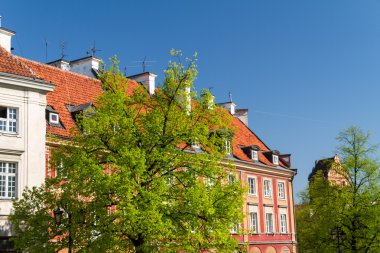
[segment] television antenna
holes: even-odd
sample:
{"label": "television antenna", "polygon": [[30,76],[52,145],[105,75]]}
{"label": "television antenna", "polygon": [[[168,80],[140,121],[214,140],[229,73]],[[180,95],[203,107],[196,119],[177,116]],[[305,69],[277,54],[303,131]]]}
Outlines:
{"label": "television antenna", "polygon": [[85,53],[88,55],[95,56],[96,52],[103,51],[101,50],[96,48],[96,44],[94,40],[92,48]]}
{"label": "television antenna", "polygon": [[67,56],[64,52],[66,47],[65,42],[66,41],[62,41],[60,45],[61,53],[61,59],[62,59],[66,58],[64,57]]}
{"label": "television antenna", "polygon": [[148,61],[145,59],[147,58],[146,55],[142,61],[135,61],[133,62],[140,63],[141,63],[143,73],[146,72],[146,67],[151,66],[153,65],[148,63],[153,63],[157,61],[150,61],[152,60]]}
{"label": "television antenna", "polygon": [[48,62],[48,59],[47,61],[48,57],[48,42],[46,38],[44,39],[45,51],[45,62]]}

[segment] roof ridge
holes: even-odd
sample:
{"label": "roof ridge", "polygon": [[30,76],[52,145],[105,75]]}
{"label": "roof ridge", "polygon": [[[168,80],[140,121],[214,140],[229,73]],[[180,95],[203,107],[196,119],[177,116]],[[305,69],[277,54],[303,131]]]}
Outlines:
{"label": "roof ridge", "polygon": [[55,71],[57,71],[62,72],[62,73],[71,75],[76,76],[83,78],[89,79],[95,81],[100,82],[100,80],[99,79],[90,77],[85,75],[70,71],[66,70],[63,70],[59,68],[43,63],[37,61],[24,58],[19,56],[14,56],[16,57],[23,61],[27,62],[31,62],[31,63],[40,65],[40,66],[52,69]]}

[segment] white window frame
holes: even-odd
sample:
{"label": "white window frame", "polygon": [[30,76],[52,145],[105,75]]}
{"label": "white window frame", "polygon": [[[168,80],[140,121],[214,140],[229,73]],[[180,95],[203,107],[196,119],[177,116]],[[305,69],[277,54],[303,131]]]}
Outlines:
{"label": "white window frame", "polygon": [[224,146],[225,150],[225,153],[228,155],[232,154],[232,140],[230,138],[226,138],[225,143],[225,148]]}
{"label": "white window frame", "polygon": [[[9,199],[16,198],[17,196],[18,174],[18,163],[16,162],[0,161],[0,199]],[[9,166],[12,165],[12,167]]]}
{"label": "white window frame", "polygon": [[273,213],[271,212],[268,212],[266,213],[265,214],[266,233],[268,234],[273,234],[274,232],[274,224]]}
{"label": "white window frame", "polygon": [[232,173],[231,172],[228,176],[228,179],[229,183],[235,183],[236,181],[236,175]]}
{"label": "white window frame", "polygon": [[[18,108],[14,107],[2,106],[0,107],[6,108],[6,114],[7,114],[6,118],[0,118],[0,122],[2,126],[3,125],[5,129],[1,129],[0,127],[0,132],[10,133],[13,134],[17,134],[18,132],[19,123],[18,125],[19,112]],[[11,125],[15,124],[14,125],[14,126]],[[14,114],[14,118],[13,116]]]}
{"label": "white window frame", "polygon": [[[280,181],[277,183],[278,197],[278,198],[282,200],[286,199],[285,183],[286,182]],[[282,185],[282,187],[279,186]]]}
{"label": "white window frame", "polygon": [[231,226],[230,233],[233,234],[238,234],[240,230],[240,223],[232,223]]}
{"label": "white window frame", "polygon": [[[272,180],[268,179],[264,179],[263,181],[264,193],[264,197],[269,198],[273,197],[272,196]],[[267,184],[265,183],[268,182]]]}
{"label": "white window frame", "polygon": [[[250,176],[249,175],[247,179],[248,191],[248,195],[252,196],[256,196],[257,194],[257,182],[256,177]],[[255,187],[251,188],[250,179],[253,180],[254,184],[253,186]]]}
{"label": "white window frame", "polygon": [[258,151],[256,150],[251,150],[251,159],[254,161],[258,161],[259,160],[258,157]]}
{"label": "white window frame", "polygon": [[253,212],[249,212],[249,232],[252,233],[257,234],[258,232],[258,215],[257,211],[251,211]]}
{"label": "white window frame", "polygon": [[[54,124],[59,124],[59,114],[57,113],[50,112],[49,115],[49,123]],[[57,119],[55,121],[53,118],[55,115]]]}
{"label": "white window frame", "polygon": [[288,232],[287,229],[287,215],[285,213],[281,213],[280,216],[280,233],[285,234]]}
{"label": "white window frame", "polygon": [[272,155],[273,164],[275,165],[279,165],[279,159],[278,155]]}

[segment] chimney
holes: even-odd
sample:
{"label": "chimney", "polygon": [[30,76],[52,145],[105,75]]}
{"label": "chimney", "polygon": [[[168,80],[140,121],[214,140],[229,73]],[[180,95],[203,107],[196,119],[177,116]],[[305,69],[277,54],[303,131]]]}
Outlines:
{"label": "chimney", "polygon": [[239,118],[248,128],[248,109],[235,109],[235,114],[232,116]]}
{"label": "chimney", "polygon": [[224,108],[229,111],[233,116],[235,113],[236,104],[231,101],[232,102],[219,103],[218,105]]}
{"label": "chimney", "polygon": [[61,60],[57,60],[52,62],[46,63],[49,65],[59,68],[63,70],[65,70],[69,71],[70,69],[70,62],[63,59],[59,59]]}
{"label": "chimney", "polygon": [[155,79],[157,76],[156,74],[149,72],[145,72],[143,73],[127,77],[128,78],[134,80],[143,84],[147,89],[150,95],[153,95],[155,91]]}
{"label": "chimney", "polygon": [[88,56],[88,57],[78,59],[70,62],[70,70],[73,72],[84,75],[94,78],[96,78],[100,67],[101,59],[92,56]]}
{"label": "chimney", "polygon": [[11,44],[11,40],[12,36],[16,34],[14,31],[9,30],[2,27],[0,22],[0,46],[4,48],[9,52],[11,52],[12,49]]}

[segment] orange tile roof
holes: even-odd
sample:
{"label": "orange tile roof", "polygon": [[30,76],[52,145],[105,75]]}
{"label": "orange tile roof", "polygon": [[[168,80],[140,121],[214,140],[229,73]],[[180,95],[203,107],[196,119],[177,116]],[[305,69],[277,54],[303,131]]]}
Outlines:
{"label": "orange tile roof", "polygon": [[40,77],[29,68],[21,61],[19,57],[15,56],[8,52],[2,47],[0,45],[0,72],[1,72],[22,76],[37,79],[41,79]]}
{"label": "orange tile roof", "polygon": [[[91,102],[94,102],[96,99],[102,92],[101,82],[97,79],[92,78],[72,72],[64,70],[58,68],[19,57],[15,57],[20,62],[29,68],[45,81],[50,82],[56,85],[54,91],[47,94],[47,104],[52,107],[59,113],[61,124],[62,122],[63,127],[52,126],[47,123],[47,133],[65,137],[70,137],[70,129],[77,127],[74,119],[68,110],[67,105],[80,105]],[[139,86],[134,80],[129,80],[128,94],[132,94],[130,92]]]}
{"label": "orange tile roof", "polygon": [[[63,127],[53,126],[47,125],[47,133],[64,137],[70,137],[70,128],[76,128],[76,124],[71,114],[68,110],[67,105],[80,105],[95,101],[97,97],[102,93],[101,83],[99,80],[44,64],[33,61],[16,56],[9,53],[4,49],[0,47],[0,72],[8,73],[32,78],[41,79],[47,82],[50,82],[56,85],[54,91],[47,94],[47,104],[52,107],[59,113]],[[233,153],[234,157],[242,161],[253,162],[243,151],[240,146],[248,146],[257,145],[261,151],[270,151],[269,147],[264,144],[240,119],[233,117],[233,126],[236,130],[233,140]],[[259,161],[264,164],[270,166],[274,166],[265,156],[262,152],[259,152]],[[141,86],[132,80],[129,80],[129,85],[127,93],[131,94],[133,90]],[[280,167],[287,167],[280,161]]]}

